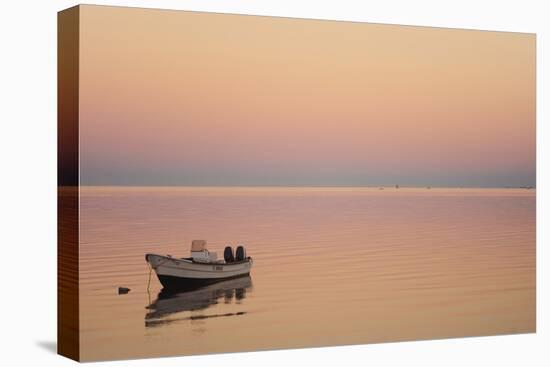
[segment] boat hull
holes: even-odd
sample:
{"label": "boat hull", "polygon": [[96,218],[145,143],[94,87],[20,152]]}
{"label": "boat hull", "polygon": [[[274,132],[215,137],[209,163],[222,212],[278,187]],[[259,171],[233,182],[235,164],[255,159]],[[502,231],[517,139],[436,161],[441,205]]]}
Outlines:
{"label": "boat hull", "polygon": [[172,276],[161,275],[157,274],[157,277],[162,285],[164,289],[175,290],[191,290],[227,280],[232,279],[249,276],[249,273],[243,273],[245,274],[237,275],[225,278],[202,279],[194,278],[188,278]]}
{"label": "boat hull", "polygon": [[229,263],[202,263],[193,261],[189,259],[181,259],[153,254],[146,254],[146,260],[155,272],[161,284],[167,289],[176,289],[181,290],[197,288],[203,286],[226,280],[245,276],[249,276],[252,265],[251,257],[239,262]]}

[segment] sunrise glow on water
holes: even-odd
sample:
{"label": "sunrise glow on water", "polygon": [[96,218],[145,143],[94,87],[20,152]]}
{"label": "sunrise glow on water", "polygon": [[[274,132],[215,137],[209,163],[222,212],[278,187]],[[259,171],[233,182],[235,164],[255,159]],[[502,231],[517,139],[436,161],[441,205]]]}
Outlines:
{"label": "sunrise glow on water", "polygon": [[[81,339],[84,360],[251,350],[532,332],[535,328],[535,191],[523,189],[329,188],[111,188],[83,187],[81,191]],[[221,252],[226,244],[244,243],[255,262],[250,278],[174,298],[162,297],[160,285],[153,272],[149,294],[147,290],[149,273],[143,254],[152,252],[180,257],[188,256],[192,239],[207,239],[211,251]],[[115,292],[119,285],[133,289],[128,295],[120,296]]]}

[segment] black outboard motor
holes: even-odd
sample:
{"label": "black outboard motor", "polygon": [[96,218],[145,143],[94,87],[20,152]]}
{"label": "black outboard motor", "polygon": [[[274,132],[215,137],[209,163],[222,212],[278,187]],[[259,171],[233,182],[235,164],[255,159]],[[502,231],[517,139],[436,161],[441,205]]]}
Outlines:
{"label": "black outboard motor", "polygon": [[235,261],[235,259],[232,247],[230,246],[226,246],[224,250],[224,259],[226,263],[230,263]]}
{"label": "black outboard motor", "polygon": [[237,247],[236,252],[236,261],[242,261],[246,259],[246,252],[243,246],[241,245]]}

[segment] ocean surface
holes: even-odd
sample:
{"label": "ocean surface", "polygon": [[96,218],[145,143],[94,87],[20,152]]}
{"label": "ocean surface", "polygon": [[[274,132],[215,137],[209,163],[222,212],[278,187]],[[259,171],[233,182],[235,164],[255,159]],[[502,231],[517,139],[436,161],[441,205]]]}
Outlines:
{"label": "ocean surface", "polygon": [[[353,344],[531,332],[535,331],[535,190],[520,189],[366,188],[83,187],[80,198],[80,300],[81,356],[83,360],[99,360]],[[165,294],[154,273],[150,272],[143,256],[149,252],[187,258],[192,239],[206,239],[210,250],[222,257],[225,245],[243,243],[255,262],[250,277],[237,279],[174,295]],[[118,295],[118,286],[132,288],[128,294]]]}

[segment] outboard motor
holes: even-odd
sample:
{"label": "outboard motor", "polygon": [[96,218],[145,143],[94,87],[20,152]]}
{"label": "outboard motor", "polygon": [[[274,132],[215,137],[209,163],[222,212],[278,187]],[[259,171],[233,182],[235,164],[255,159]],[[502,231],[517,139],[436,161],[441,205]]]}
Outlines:
{"label": "outboard motor", "polygon": [[236,261],[242,261],[246,259],[246,252],[244,246],[240,245],[239,245],[236,250]]}
{"label": "outboard motor", "polygon": [[224,250],[224,259],[226,263],[230,263],[235,261],[234,253],[232,247],[230,246],[226,246]]}

